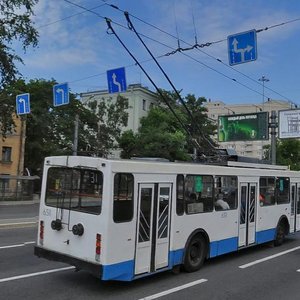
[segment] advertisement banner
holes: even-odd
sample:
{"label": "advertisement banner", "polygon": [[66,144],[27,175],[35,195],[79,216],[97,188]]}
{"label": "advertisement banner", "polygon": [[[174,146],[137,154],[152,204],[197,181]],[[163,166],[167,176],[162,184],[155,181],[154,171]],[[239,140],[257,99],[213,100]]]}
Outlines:
{"label": "advertisement banner", "polygon": [[268,140],[269,136],[268,129],[268,118],[269,120],[268,112],[261,112],[257,113],[233,115],[219,116],[218,121],[218,142],[244,141],[249,141]]}
{"label": "advertisement banner", "polygon": [[278,112],[279,114],[279,127],[278,131],[279,137],[280,139],[291,138],[300,138],[300,109],[295,109],[297,110],[283,110]]}

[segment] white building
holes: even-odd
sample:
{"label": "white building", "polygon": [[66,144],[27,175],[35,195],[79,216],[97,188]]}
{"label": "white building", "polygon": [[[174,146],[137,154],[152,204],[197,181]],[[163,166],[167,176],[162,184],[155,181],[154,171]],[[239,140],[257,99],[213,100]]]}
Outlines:
{"label": "white building", "polygon": [[[119,93],[109,94],[108,90],[103,90],[81,93],[81,98],[82,104],[90,100],[96,100],[107,99],[111,98],[113,102],[116,101],[118,94],[128,99],[129,105],[128,114],[128,123],[127,127],[124,127],[123,130],[132,130],[136,133],[140,125],[140,119],[148,114],[149,110],[153,105],[157,104],[157,94],[145,87],[140,84],[133,84],[128,86],[126,92]],[[114,157],[118,157],[121,151],[115,151],[113,154]]]}
{"label": "white building", "polygon": [[[208,110],[208,117],[218,122],[218,117],[222,115],[226,115],[243,114],[261,112],[269,112],[269,116],[271,115],[271,111],[276,111],[288,109],[295,108],[294,105],[289,102],[285,101],[273,100],[269,100],[263,103],[257,104],[236,104],[228,105],[221,101],[209,101],[205,105]],[[230,149],[231,148],[235,150],[238,155],[256,158],[261,159],[263,154],[263,146],[271,143],[271,139],[264,141],[244,141],[226,142],[220,143],[220,148]],[[217,134],[215,138],[217,141]]]}

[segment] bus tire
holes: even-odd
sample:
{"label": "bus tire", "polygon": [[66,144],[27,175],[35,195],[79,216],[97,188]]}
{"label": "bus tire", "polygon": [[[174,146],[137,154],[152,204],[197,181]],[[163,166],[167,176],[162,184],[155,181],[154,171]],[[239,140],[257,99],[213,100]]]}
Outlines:
{"label": "bus tire", "polygon": [[277,226],[276,231],[276,236],[274,242],[274,246],[279,246],[283,244],[285,238],[286,232],[286,228],[284,222],[281,221]]}
{"label": "bus tire", "polygon": [[186,272],[193,272],[199,270],[201,266],[202,266],[206,256],[207,252],[207,245],[205,240],[203,236],[198,234],[191,239],[186,249],[183,267]]}

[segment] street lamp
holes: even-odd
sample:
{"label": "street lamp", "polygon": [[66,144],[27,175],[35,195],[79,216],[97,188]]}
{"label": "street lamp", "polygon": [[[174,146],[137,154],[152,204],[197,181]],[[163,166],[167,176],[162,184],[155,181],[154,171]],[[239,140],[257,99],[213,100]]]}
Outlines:
{"label": "street lamp", "polygon": [[263,107],[263,111],[264,109],[264,92],[265,82],[269,82],[270,80],[263,75],[262,77],[258,79],[258,80],[262,82],[263,88],[263,94],[262,92],[263,96],[263,101],[262,103]]}

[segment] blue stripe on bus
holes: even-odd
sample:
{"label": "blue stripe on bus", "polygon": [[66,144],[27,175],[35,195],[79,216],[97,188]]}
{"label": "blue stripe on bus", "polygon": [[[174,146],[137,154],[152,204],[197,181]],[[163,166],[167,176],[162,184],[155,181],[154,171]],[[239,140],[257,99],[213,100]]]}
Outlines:
{"label": "blue stripe on bus", "polygon": [[234,237],[230,238],[218,241],[212,242],[210,244],[210,257],[213,257],[238,250],[238,239],[237,237]]}
{"label": "blue stripe on bus", "polygon": [[274,228],[275,229],[263,230],[265,231],[256,232],[256,243],[259,244],[271,241],[275,239],[276,229]]}
{"label": "blue stripe on bus", "polygon": [[129,281],[133,280],[134,276],[134,260],[129,260],[131,261],[127,261],[110,265],[103,265],[102,281],[103,280],[112,280]]}
{"label": "blue stripe on bus", "polygon": [[[134,271],[134,260],[133,260],[123,262],[110,265],[103,265],[102,280],[111,280],[130,281],[135,278]],[[232,237],[224,240],[216,241],[210,243],[210,251],[209,256],[210,258],[218,256],[224,254],[236,251],[238,250],[238,237]],[[179,250],[169,251],[169,264],[168,268],[171,269],[172,267],[183,263],[184,255],[184,249],[177,249]],[[263,230],[265,231],[256,232],[256,239],[255,237],[256,244],[260,244],[274,240],[276,231],[276,229]],[[143,274],[146,276],[151,274]]]}

